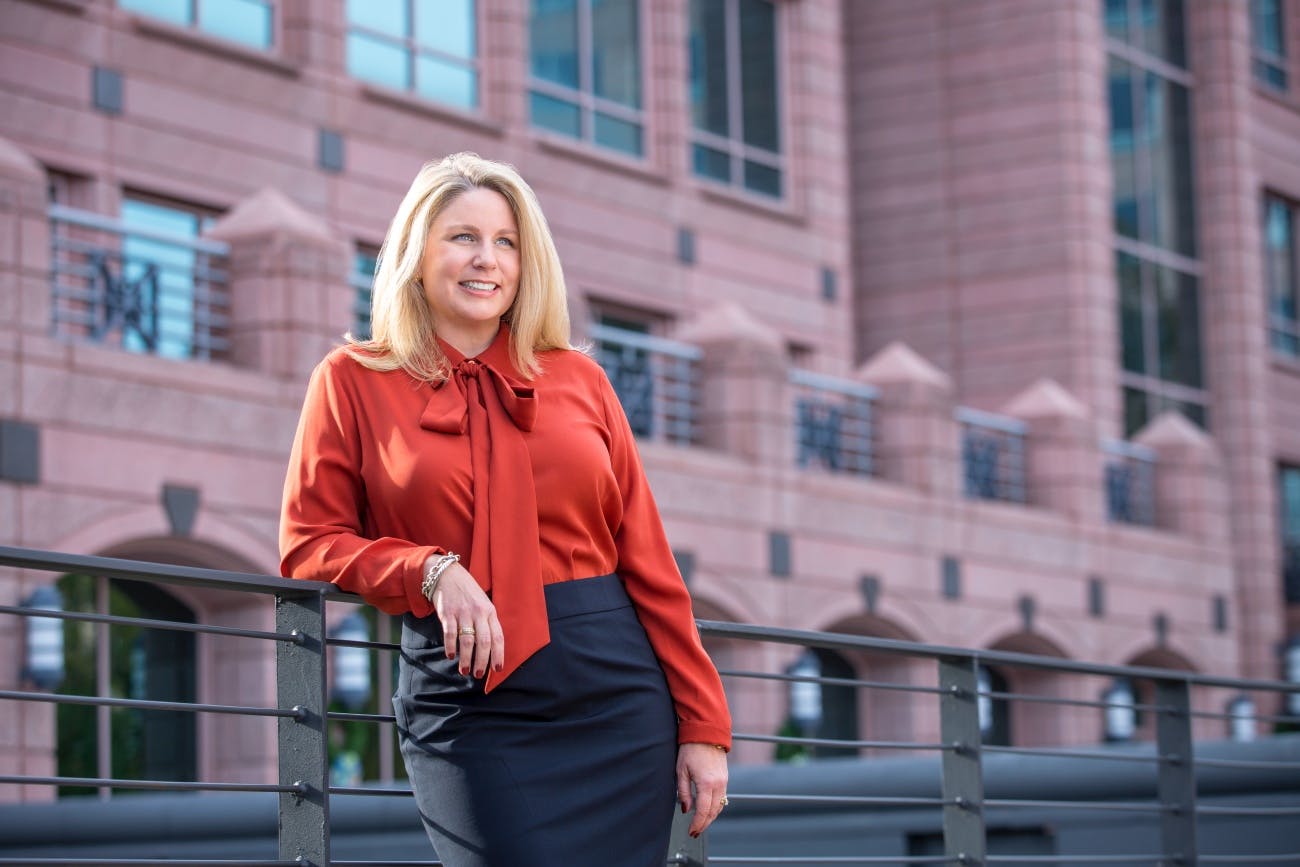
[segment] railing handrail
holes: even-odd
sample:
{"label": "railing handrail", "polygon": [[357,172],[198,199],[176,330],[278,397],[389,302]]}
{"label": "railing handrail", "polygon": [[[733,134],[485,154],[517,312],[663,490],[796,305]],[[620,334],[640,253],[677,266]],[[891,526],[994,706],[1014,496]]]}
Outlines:
{"label": "railing handrail", "polygon": [[598,323],[594,323],[588,326],[588,337],[593,340],[617,343],[634,348],[692,361],[701,359],[704,353],[700,347],[687,343],[653,335],[649,335]]}
{"label": "railing handrail", "polygon": [[867,400],[876,400],[879,396],[879,389],[869,384],[849,379],[793,367],[789,371],[789,380],[791,384]]}
{"label": "railing handrail", "polygon": [[1017,436],[1025,436],[1028,431],[1028,424],[1022,420],[1006,415],[978,409],[966,406],[958,406],[955,411],[954,416],[957,421],[963,424],[990,429]]}
{"label": "railing handrail", "polygon": [[1107,437],[1101,440],[1102,451],[1109,456],[1131,459],[1151,463],[1155,463],[1157,459],[1157,452],[1150,447],[1127,440]]}
{"label": "railing handrail", "polygon": [[139,237],[214,255],[229,256],[230,245],[224,242],[130,225],[118,219],[94,212],[63,205],[51,204],[48,208],[48,215],[51,220],[118,235]]}

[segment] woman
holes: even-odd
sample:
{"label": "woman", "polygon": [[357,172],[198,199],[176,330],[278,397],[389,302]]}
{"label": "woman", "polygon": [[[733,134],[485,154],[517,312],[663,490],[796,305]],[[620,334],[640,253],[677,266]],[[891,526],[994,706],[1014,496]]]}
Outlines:
{"label": "woman", "polygon": [[724,807],[731,724],[719,678],[700,643],[691,610],[620,404],[600,366],[570,346],[563,277],[550,233],[533,192],[512,168],[467,153],[423,166],[400,206],[385,239],[373,291],[372,339],[337,348],[316,368],[309,385],[286,479],[281,531],[282,571],[287,576],[331,581],[388,613],[403,615],[399,680],[394,703],[403,753],[422,818],[439,856],[448,867],[657,866],[665,862],[674,790],[683,811],[696,810],[689,831],[699,835]]}

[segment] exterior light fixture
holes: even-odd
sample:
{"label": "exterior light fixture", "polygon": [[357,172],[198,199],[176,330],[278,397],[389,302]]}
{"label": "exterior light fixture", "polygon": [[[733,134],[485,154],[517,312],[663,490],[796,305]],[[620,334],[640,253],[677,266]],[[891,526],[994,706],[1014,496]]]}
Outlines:
{"label": "exterior light fixture", "polygon": [[[29,615],[27,621],[27,630],[23,677],[40,689],[54,689],[63,681],[65,669],[64,662],[63,622],[60,618]],[[64,610],[62,598],[56,587],[45,585],[37,588],[22,604],[27,608],[60,612]]]}
{"label": "exterior light fixture", "polygon": [[[822,687],[820,683],[808,680],[795,680],[790,682],[790,716],[806,736],[811,736],[819,729],[822,719]],[[787,671],[790,676],[802,678],[815,678],[821,676],[821,665],[815,653],[807,649]]]}
{"label": "exterior light fixture", "polygon": [[1101,699],[1105,703],[1104,716],[1104,737],[1107,742],[1124,742],[1130,740],[1136,731],[1137,723],[1136,700],[1132,685],[1127,678],[1116,678],[1111,685],[1103,692]]}
{"label": "exterior light fixture", "polygon": [[[369,654],[365,648],[345,646],[334,646],[334,652],[330,698],[351,709],[358,709],[368,701],[371,692]],[[353,612],[340,622],[333,634],[333,638],[349,641],[368,641],[370,637],[366,621],[359,613]]]}
{"label": "exterior light fixture", "polygon": [[992,676],[988,668],[983,665],[977,665],[976,669],[977,683],[977,703],[979,727],[982,738],[987,738],[992,731],[994,724],[994,705],[992,695]]}
{"label": "exterior light fixture", "polygon": [[1226,709],[1229,718],[1228,723],[1230,740],[1241,742],[1248,742],[1256,739],[1256,704],[1247,694],[1243,693],[1230,700]]}

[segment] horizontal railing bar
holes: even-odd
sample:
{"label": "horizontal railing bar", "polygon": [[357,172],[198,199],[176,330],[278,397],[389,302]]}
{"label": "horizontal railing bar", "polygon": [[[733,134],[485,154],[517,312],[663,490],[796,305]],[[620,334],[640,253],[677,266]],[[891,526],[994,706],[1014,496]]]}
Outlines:
{"label": "horizontal railing bar", "polygon": [[1029,863],[1033,864],[1046,863],[1117,863],[1130,864],[1135,862],[1142,863],[1162,864],[1167,863],[1176,864],[1181,863],[1181,855],[1166,856],[1120,855],[990,855],[985,858],[985,863]]}
{"label": "horizontal railing bar", "polygon": [[227,243],[141,227],[105,215],[62,205],[50,204],[47,212],[50,220],[125,236],[132,236],[193,249],[200,252],[223,256],[228,255],[231,246]]}
{"label": "horizontal railing bar", "polygon": [[934,856],[845,856],[717,856],[709,855],[708,864],[721,863],[729,863],[744,864],[748,863],[797,864],[881,864],[896,865],[903,861],[910,865],[925,864],[941,864],[962,863],[962,859],[957,857]]}
{"label": "horizontal railing bar", "polygon": [[983,804],[987,808],[1023,808],[1056,809],[1072,809],[1114,811],[1172,812],[1175,808],[1170,804],[1154,804],[1143,802],[1096,802],[1028,799],[986,799]]}
{"label": "horizontal railing bar", "polygon": [[1300,770],[1300,762],[1236,760],[1228,759],[1214,759],[1195,757],[1195,765],[1199,767],[1215,767],[1245,769],[1267,769]]}
{"label": "horizontal railing bar", "polygon": [[[370,860],[360,861],[331,859],[330,864],[336,867],[442,867],[443,862],[439,861],[378,861]],[[301,862],[291,862],[301,867]]]}
{"label": "horizontal railing bar", "polygon": [[330,786],[328,790],[329,794],[372,796],[412,797],[414,792],[410,789],[390,789],[367,787]]}
{"label": "horizontal railing bar", "polygon": [[792,368],[789,372],[789,380],[792,384],[820,391],[835,393],[845,396],[867,400],[876,400],[879,395],[879,389],[867,383],[819,373],[799,368]]}
{"label": "horizontal railing bar", "polygon": [[1012,435],[1024,435],[1028,430],[1027,423],[1019,419],[1001,414],[993,413],[965,406],[958,406],[954,414],[955,419],[962,424],[993,430]]}
{"label": "horizontal railing bar", "polygon": [[[303,862],[299,860],[263,860],[161,859],[94,858],[90,859],[25,857],[21,858],[0,857],[0,865],[22,865],[22,867],[88,867],[128,867],[210,867],[303,867]],[[334,864],[347,863],[334,861]]]}
{"label": "horizontal railing bar", "polygon": [[188,702],[150,700],[4,690],[0,690],[0,699],[43,702],[61,704],[135,708],[145,710],[220,713],[235,715],[296,718],[302,714],[292,709],[207,704]]}
{"label": "horizontal railing bar", "polygon": [[1175,757],[1163,755],[1136,755],[1049,748],[1015,747],[983,744],[981,748],[983,752],[1019,755],[1102,760],[1107,761],[1130,761],[1150,764],[1176,761]]}
{"label": "horizontal railing bar", "polygon": [[379,714],[348,712],[339,712],[331,711],[326,713],[327,719],[331,720],[361,722],[386,723],[395,723],[396,719],[394,714]]}
{"label": "horizontal railing bar", "polygon": [[697,346],[661,337],[634,332],[599,324],[590,324],[588,328],[587,336],[594,341],[601,341],[691,361],[703,358],[703,351]]}
{"label": "horizontal railing bar", "polygon": [[339,594],[330,598],[346,601],[348,596],[329,583],[194,567],[108,557],[70,554],[9,546],[0,546],[0,565],[41,571],[81,573],[128,580],[156,580],[164,583],[275,594],[302,596],[317,594]]}
{"label": "horizontal railing bar", "polygon": [[1240,855],[1206,854],[1198,854],[1198,862],[1239,864],[1252,863],[1275,863],[1300,862],[1300,852],[1287,854]]}
{"label": "horizontal railing bar", "polygon": [[[1270,714],[1252,713],[1249,718],[1257,722],[1273,722],[1300,723],[1300,717],[1293,714]],[[1238,715],[1224,711],[1219,712],[1209,711],[1189,711],[1188,715],[1195,718],[1226,720],[1232,720],[1241,719]],[[1296,687],[1295,691],[1300,692],[1300,687]]]}
{"label": "horizontal railing bar", "polygon": [[364,640],[333,638],[326,638],[326,644],[330,646],[349,647],[390,651],[399,651],[401,648],[399,643]]}
{"label": "horizontal railing bar", "polygon": [[1156,462],[1156,453],[1154,449],[1130,441],[1111,438],[1103,438],[1100,443],[1102,451],[1106,454],[1112,456],[1132,459],[1150,463]]}
{"label": "horizontal railing bar", "polygon": [[139,780],[91,777],[29,776],[0,775],[0,783],[23,785],[42,785],[84,787],[102,787],[170,791],[207,791],[285,793],[303,795],[308,794],[308,787],[304,784],[288,785],[182,781]]}
{"label": "horizontal railing bar", "polygon": [[95,614],[86,612],[53,610],[16,606],[0,605],[0,613],[80,621],[105,623],[117,625],[129,625],[186,632],[282,641],[298,644],[303,643],[303,636],[289,633],[280,633],[201,624],[114,615]]}
{"label": "horizontal railing bar", "polygon": [[[1069,699],[1047,696],[995,691],[980,691],[976,694],[981,697],[985,697],[1043,704],[1107,708],[1113,706],[1115,702],[1108,702],[1103,700]],[[1136,702],[1132,704],[1126,704],[1125,707],[1138,711],[1157,713],[1171,713],[1175,709],[1167,705],[1162,705]]]}
{"label": "horizontal railing bar", "polygon": [[1197,804],[1195,810],[1198,814],[1205,815],[1244,816],[1275,816],[1300,815],[1300,805],[1289,807],[1234,807],[1211,805]]}
{"label": "horizontal railing bar", "polygon": [[829,739],[788,736],[733,733],[733,740],[740,740],[756,742],[777,743],[844,748],[868,748],[931,751],[941,751],[953,749],[952,745],[927,743]]}
{"label": "horizontal railing bar", "polygon": [[850,678],[799,675],[738,670],[721,670],[717,673],[722,676],[752,679],[774,680],[788,682],[805,682],[825,685],[848,686],[929,694],[942,694],[944,691],[937,687],[929,687],[887,682],[872,681]]}
{"label": "horizontal railing bar", "polygon": [[828,633],[714,620],[697,620],[701,634],[721,638],[732,638],[801,646],[834,649],[846,648],[894,655],[915,656],[932,659],[958,659],[990,664],[1112,677],[1116,676],[1183,683],[1193,686],[1214,686],[1274,692],[1293,692],[1297,686],[1283,681],[1244,679],[1210,675],[1181,670],[1089,663],[1045,655],[967,648],[838,633]]}
{"label": "horizontal railing bar", "polygon": [[833,795],[765,794],[753,794],[728,792],[728,799],[733,802],[750,801],[812,803],[867,804],[891,806],[952,806],[958,803],[955,799],[916,797],[851,796]]}

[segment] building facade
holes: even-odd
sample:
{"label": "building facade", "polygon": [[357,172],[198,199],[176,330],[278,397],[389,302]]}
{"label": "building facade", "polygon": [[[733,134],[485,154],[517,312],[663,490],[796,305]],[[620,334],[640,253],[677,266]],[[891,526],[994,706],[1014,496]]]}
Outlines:
{"label": "building facade", "polygon": [[[699,617],[1257,677],[1279,677],[1300,616],[1300,0],[977,0],[395,0],[379,3],[291,0],[0,0],[0,544],[275,574],[280,483],[307,376],[330,347],[368,327],[369,280],[388,220],[422,162],[462,149],[514,163],[536,188],[565,263],[574,331],[606,365],[631,421]],[[274,729],[263,721],[200,714],[191,724],[0,702],[0,773],[192,774],[202,779],[255,781],[274,776]],[[275,703],[274,672],[265,651],[216,634],[183,640],[78,622],[65,628],[66,680],[57,689],[217,703]],[[65,607],[270,629],[265,600],[68,575],[56,582]],[[937,718],[925,704],[874,689],[847,694],[824,689],[821,734],[867,740],[936,740]],[[992,738],[1015,744],[1095,742],[1101,714],[994,701]],[[772,735],[790,722],[784,685],[727,677],[738,729]],[[822,674],[928,684],[934,672],[886,657],[815,655]],[[1106,684],[987,671],[994,690],[1095,700]],[[787,671],[798,653],[713,643],[719,667]],[[0,616],[0,690],[24,682],[22,621]],[[48,574],[0,570],[3,603],[28,600]],[[48,788],[0,787],[4,800],[49,797]],[[739,760],[768,760],[770,745],[743,743]]]}

